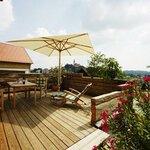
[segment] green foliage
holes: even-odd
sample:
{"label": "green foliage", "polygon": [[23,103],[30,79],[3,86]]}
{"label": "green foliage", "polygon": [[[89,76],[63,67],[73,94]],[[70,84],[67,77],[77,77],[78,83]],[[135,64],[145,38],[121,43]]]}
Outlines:
{"label": "green foliage", "polygon": [[114,59],[116,58],[105,58],[105,60],[103,66],[103,78],[109,79],[113,80],[114,78],[119,77],[120,78],[123,74],[123,73],[120,66],[119,67],[119,63]]}
{"label": "green foliage", "polygon": [[118,105],[113,111],[111,115],[107,113],[109,111],[104,111],[101,115],[101,116],[103,123],[101,124],[101,128],[105,131],[109,132],[111,135],[112,139],[110,144],[110,148],[114,149],[123,150],[148,150],[150,147],[150,85],[150,77],[145,77],[141,80],[131,81],[127,83],[122,86],[122,93],[119,99],[120,103],[118,103]]}
{"label": "green foliage", "polygon": [[113,58],[106,58],[104,54],[99,53],[97,54],[96,54],[92,56],[91,55],[91,59],[92,60],[88,61],[88,66],[87,70],[89,75],[92,77],[100,77],[106,79],[111,79],[111,80],[117,77],[118,78],[123,78],[124,75],[118,62]]}
{"label": "green foliage", "polygon": [[[50,72],[51,78],[52,76],[51,83],[54,85],[58,85],[58,67],[56,67],[52,68],[54,67],[50,68]],[[65,75],[66,75],[66,71],[64,67],[62,67],[61,70],[61,77]]]}
{"label": "green foliage", "polygon": [[92,56],[91,55],[91,59],[92,60],[88,61],[88,66],[90,67],[87,68],[88,74],[92,77],[102,77],[102,68],[104,61],[105,55],[100,53],[99,53],[97,54],[96,54]]}

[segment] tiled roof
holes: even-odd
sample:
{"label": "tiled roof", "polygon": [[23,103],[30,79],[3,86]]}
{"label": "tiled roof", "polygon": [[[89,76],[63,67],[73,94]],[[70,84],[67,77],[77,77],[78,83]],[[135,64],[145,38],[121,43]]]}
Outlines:
{"label": "tiled roof", "polygon": [[10,44],[0,43],[0,62],[12,62],[23,63],[27,63],[31,64],[33,63],[31,59],[28,54],[24,48],[11,45]]}

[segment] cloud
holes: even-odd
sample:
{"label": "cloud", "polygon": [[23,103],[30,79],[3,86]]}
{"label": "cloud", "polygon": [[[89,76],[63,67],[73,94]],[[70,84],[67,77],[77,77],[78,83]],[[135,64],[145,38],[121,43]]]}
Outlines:
{"label": "cloud", "polygon": [[50,34],[47,29],[40,27],[35,30],[35,34],[38,36],[48,36]]}
{"label": "cloud", "polygon": [[9,29],[9,27],[14,20],[13,11],[13,7],[11,1],[12,0],[5,0],[1,2],[0,3],[0,9],[1,13],[0,18],[0,31],[6,30],[8,27]]}
{"label": "cloud", "polygon": [[129,68],[134,69],[138,68],[141,69],[146,69],[147,64],[150,64],[149,60],[150,54],[149,56],[150,39],[149,41],[150,31],[150,0],[125,0],[127,1],[119,0],[89,0],[88,6],[84,17],[82,21],[82,28],[87,30],[90,34],[93,45],[96,51],[100,51],[109,57],[113,57],[117,59],[121,66],[125,69]]}
{"label": "cloud", "polygon": [[149,23],[150,21],[150,8],[149,10],[150,5],[150,1],[146,0],[128,0],[124,1],[118,0],[100,0],[102,1],[96,0],[91,0],[93,1],[89,1],[89,3],[85,18],[82,23],[83,27],[95,32],[99,30],[112,29],[118,29],[116,30],[122,29],[126,30],[127,29],[131,29],[144,23]]}
{"label": "cloud", "polygon": [[29,33],[25,36],[29,38],[36,37],[47,36],[58,35],[62,35],[67,34],[66,30],[61,30],[57,31],[57,32],[53,30],[49,32],[46,28],[42,27],[39,27],[32,32],[34,33]]}

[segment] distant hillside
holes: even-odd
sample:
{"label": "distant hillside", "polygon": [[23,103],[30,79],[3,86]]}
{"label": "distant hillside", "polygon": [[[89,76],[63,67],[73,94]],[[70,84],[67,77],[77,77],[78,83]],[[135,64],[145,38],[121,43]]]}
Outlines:
{"label": "distant hillside", "polygon": [[150,75],[150,71],[146,71],[136,70],[126,70],[124,71],[126,75],[135,76],[143,76]]}

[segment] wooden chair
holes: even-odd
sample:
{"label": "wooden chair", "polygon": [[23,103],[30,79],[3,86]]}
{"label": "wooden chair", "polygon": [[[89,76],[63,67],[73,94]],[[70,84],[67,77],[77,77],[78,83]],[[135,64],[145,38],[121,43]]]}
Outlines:
{"label": "wooden chair", "polygon": [[40,78],[36,78],[37,90],[41,91],[40,92],[40,99],[44,96],[46,96],[47,92],[47,78],[45,77],[38,77]]}
{"label": "wooden chair", "polygon": [[81,108],[83,107],[77,102],[80,101],[86,105],[86,103],[81,99],[81,95],[82,97],[89,89],[92,85],[92,83],[90,83],[86,85],[84,89],[80,92],[72,88],[69,88],[70,91],[64,90],[65,94],[66,93],[64,97],[64,101],[67,102],[68,101],[80,107]]}

